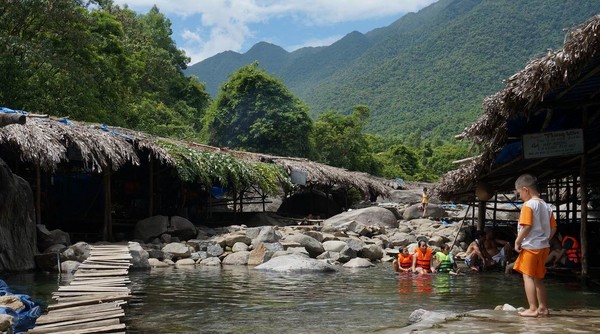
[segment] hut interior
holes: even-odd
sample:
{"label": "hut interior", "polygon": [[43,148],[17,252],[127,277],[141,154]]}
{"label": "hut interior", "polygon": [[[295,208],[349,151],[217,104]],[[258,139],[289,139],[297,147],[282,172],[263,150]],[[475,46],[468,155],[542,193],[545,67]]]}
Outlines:
{"label": "hut interior", "polygon": [[480,230],[489,219],[491,210],[494,222],[500,206],[516,206],[514,192],[514,181],[520,174],[529,173],[537,176],[546,200],[554,206],[559,228],[578,232],[583,254],[581,273],[584,278],[588,273],[588,269],[600,267],[600,214],[600,96],[600,14],[569,31],[563,48],[529,62],[525,68],[508,79],[503,90],[485,99],[484,104],[484,113],[477,122],[468,127],[457,137],[470,139],[480,150],[478,156],[461,161],[462,167],[445,175],[437,191],[443,198],[474,202],[479,209],[477,221]]}

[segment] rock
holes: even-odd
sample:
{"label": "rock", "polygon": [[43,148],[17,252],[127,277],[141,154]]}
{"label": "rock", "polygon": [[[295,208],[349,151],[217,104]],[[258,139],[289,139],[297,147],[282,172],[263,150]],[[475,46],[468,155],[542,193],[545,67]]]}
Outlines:
{"label": "rock", "polygon": [[199,264],[205,266],[220,266],[221,264],[221,260],[217,257],[211,257],[209,258],[208,258],[201,260]]}
{"label": "rock", "polygon": [[319,242],[323,242],[323,235],[322,233],[317,231],[313,231],[309,230],[310,231],[306,231],[302,234],[304,234],[313,238]]}
{"label": "rock", "polygon": [[[57,253],[62,254],[67,248],[67,246],[63,244],[54,244],[49,247],[42,252],[43,254],[52,253]],[[62,257],[61,260],[63,260]]]}
{"label": "rock", "polygon": [[19,297],[14,295],[7,295],[3,296],[0,296],[0,306],[7,307],[17,311],[24,309],[25,309],[25,306]]}
{"label": "rock", "polygon": [[376,245],[367,245],[361,249],[362,250],[358,252],[358,256],[366,258],[370,260],[378,260],[382,258],[383,256],[383,250],[380,246]]}
{"label": "rock", "polygon": [[143,240],[144,242],[148,242],[155,238],[160,237],[163,233],[167,233],[168,229],[168,225],[169,221],[167,216],[158,215],[144,219],[137,222],[134,231],[134,238],[137,239]]}
{"label": "rock", "polygon": [[338,270],[332,265],[319,260],[304,257],[295,254],[293,255],[285,255],[272,258],[271,260],[255,267],[255,269],[260,270],[282,272],[334,272]]}
{"label": "rock", "polygon": [[[410,220],[415,219],[422,218],[422,211],[419,203],[411,206],[406,209],[403,214],[403,218],[406,220]],[[430,203],[427,207],[427,212],[426,217],[433,217],[437,218],[446,217],[447,215],[446,211],[441,207],[437,205]]]}
{"label": "rock", "polygon": [[339,252],[340,256],[338,260],[339,261],[343,263],[347,262],[357,256],[357,252],[351,248],[347,246]]}
{"label": "rock", "polygon": [[176,257],[183,258],[189,257],[191,253],[189,248],[187,245],[179,243],[169,243],[162,248],[163,253],[169,253]]}
{"label": "rock", "polygon": [[12,329],[14,322],[14,321],[13,317],[7,314],[0,314],[0,332],[3,333],[12,333]]}
{"label": "rock", "polygon": [[86,260],[90,256],[91,247],[88,243],[84,242],[79,242],[67,248],[63,253],[64,258],[67,260],[82,262]]}
{"label": "rock", "polygon": [[250,253],[248,261],[248,265],[258,265],[267,261],[270,260],[275,252],[284,250],[283,246],[279,243],[261,243],[253,249]]}
{"label": "rock", "polygon": [[408,246],[410,244],[416,242],[416,238],[414,235],[406,233],[401,232],[397,232],[392,235],[389,239],[393,246],[400,247]]}
{"label": "rock", "polygon": [[57,271],[57,269],[59,258],[59,254],[57,253],[46,253],[44,254],[38,254],[34,256],[35,263],[37,268],[42,271]]}
{"label": "rock", "polygon": [[359,239],[353,238],[352,238],[345,240],[345,241],[349,248],[355,251],[356,252],[358,252],[366,245],[365,242]]}
{"label": "rock", "polygon": [[255,246],[261,243],[272,243],[277,242],[282,239],[281,233],[280,233],[272,226],[265,226],[260,228],[260,231],[257,237],[252,239],[251,243],[254,247]]}
{"label": "rock", "polygon": [[317,255],[317,259],[322,260],[327,259],[335,261],[339,261],[340,256],[340,252],[326,251],[324,252],[318,256]]}
{"label": "rock", "polygon": [[323,246],[320,242],[313,238],[307,235],[299,234],[294,235],[290,235],[286,237],[285,241],[297,242],[308,251],[309,255],[314,258],[324,252]]}
{"label": "rock", "polygon": [[310,257],[310,255],[308,251],[307,251],[305,247],[290,247],[285,250],[288,252],[294,254],[298,254],[306,256],[306,257]]}
{"label": "rock", "polygon": [[129,242],[128,245],[129,251],[132,257],[131,263],[132,263],[131,269],[145,269],[150,268],[149,261],[148,263],[149,256],[148,252],[142,248],[142,246],[137,242]]}
{"label": "rock", "polygon": [[242,242],[236,242],[232,247],[232,252],[247,251],[249,247],[248,246],[248,245]]}
{"label": "rock", "polygon": [[178,216],[172,216],[169,223],[167,231],[172,236],[185,241],[195,238],[197,234],[197,230],[193,223],[185,218]]}
{"label": "rock", "polygon": [[358,224],[369,226],[370,225],[376,225],[390,228],[394,228],[398,226],[397,219],[391,211],[387,209],[379,207],[369,207],[366,208],[344,212],[323,221],[323,228],[330,227],[336,228],[341,225],[354,221]]}
{"label": "rock", "polygon": [[184,258],[186,259],[181,259],[175,262],[175,265],[178,266],[186,266],[195,265],[196,263],[193,259],[189,258]]}
{"label": "rock", "polygon": [[151,258],[147,260],[149,261],[148,262],[150,267],[167,267],[170,265],[166,263],[159,260],[155,258]]}
{"label": "rock", "polygon": [[252,241],[245,233],[241,234],[243,233],[236,232],[235,234],[229,234],[225,236],[224,235],[225,241],[225,245],[229,247],[232,247],[235,243],[240,242],[241,242],[247,245],[250,245]]}
{"label": "rock", "polygon": [[68,260],[68,261],[61,262],[60,268],[61,266],[61,272],[70,274],[75,272],[81,264],[80,262]]}
{"label": "rock", "polygon": [[163,250],[149,249],[151,250],[147,250],[147,251],[149,258],[153,258],[161,260],[163,260],[166,258],[171,258],[172,256],[173,255],[169,254],[169,257],[166,257],[164,252],[161,251]]}
{"label": "rock", "polygon": [[350,268],[362,268],[371,267],[375,265],[368,260],[369,259],[361,258],[354,258],[349,261],[343,265],[343,267]]}
{"label": "rock", "polygon": [[421,203],[422,197],[422,189],[410,189],[408,190],[394,190],[390,191],[386,197],[382,198],[382,201],[388,201],[392,202],[413,205],[411,204]]}
{"label": "rock", "polygon": [[518,311],[516,310],[518,309],[513,306],[509,304],[504,304],[503,306],[502,304],[501,310],[506,311]]}
{"label": "rock", "polygon": [[449,239],[439,235],[434,235],[429,239],[428,244],[429,246],[433,246],[440,247],[444,244],[449,241]]}
{"label": "rock", "polygon": [[223,259],[222,264],[225,265],[247,265],[250,253],[249,251],[242,251],[230,254]]}
{"label": "rock", "polygon": [[163,233],[160,237],[159,240],[160,238],[161,243],[165,243],[167,244],[172,242],[172,237],[171,235],[167,233]]}
{"label": "rock", "polygon": [[217,257],[221,256],[224,252],[224,249],[218,244],[212,244],[207,247],[206,251],[210,257]]}
{"label": "rock", "polygon": [[338,252],[339,252],[346,247],[347,247],[347,243],[343,241],[337,240],[330,240],[332,241],[327,241],[322,244],[325,251]]}
{"label": "rock", "polygon": [[163,260],[163,262],[170,266],[175,264],[172,260],[168,259],[164,259],[166,260]]}

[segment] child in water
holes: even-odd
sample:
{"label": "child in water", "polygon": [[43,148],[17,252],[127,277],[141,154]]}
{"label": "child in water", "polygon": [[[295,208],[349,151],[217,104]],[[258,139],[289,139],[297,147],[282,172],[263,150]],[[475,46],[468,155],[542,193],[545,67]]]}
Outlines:
{"label": "child in water", "polygon": [[450,253],[450,247],[446,244],[441,245],[441,251],[435,253],[436,263],[437,261],[436,271],[442,273],[447,273],[451,275],[456,275],[460,272],[455,262],[451,253]]}
{"label": "child in water", "polygon": [[411,270],[413,260],[412,256],[409,252],[409,251],[408,247],[403,247],[399,253],[398,254],[397,258],[393,262],[393,267],[395,272],[410,272]]}

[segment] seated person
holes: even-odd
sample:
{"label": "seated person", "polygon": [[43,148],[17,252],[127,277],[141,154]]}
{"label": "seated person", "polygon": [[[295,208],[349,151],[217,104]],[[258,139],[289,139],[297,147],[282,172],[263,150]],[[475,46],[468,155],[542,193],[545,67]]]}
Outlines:
{"label": "seated person", "polygon": [[486,233],[482,231],[477,231],[477,239],[472,242],[468,247],[466,252],[465,263],[471,270],[475,271],[479,271],[492,265],[493,261],[489,256],[486,251],[484,244],[486,236]]}
{"label": "seated person", "polygon": [[487,253],[492,259],[491,266],[499,264],[504,266],[508,260],[512,255],[512,249],[509,242],[505,240],[499,239],[495,237],[493,229],[487,229],[486,236],[484,242],[485,249]]}
{"label": "seated person", "polygon": [[409,251],[408,247],[402,247],[401,251],[393,262],[393,267],[395,272],[410,272],[411,270],[413,259],[413,255],[410,254]]}
{"label": "seated person", "polygon": [[431,263],[433,254],[434,253],[432,249],[428,247],[426,241],[420,240],[418,243],[418,247],[415,251],[413,255],[413,261],[411,270],[415,273],[424,274],[435,272],[435,269],[431,267]]}
{"label": "seated person", "polygon": [[576,268],[580,265],[581,259],[581,250],[578,241],[573,237],[566,234],[563,238],[560,232],[558,232],[557,235],[558,240],[562,240],[560,246],[554,248],[550,253],[547,258],[546,263],[547,266],[550,265],[554,267],[560,264],[562,266],[566,268]]}
{"label": "seated person", "polygon": [[436,261],[435,270],[440,273],[448,273],[452,275],[456,275],[459,271],[452,255],[450,252],[450,247],[446,244],[441,245],[441,251],[435,253],[435,257]]}

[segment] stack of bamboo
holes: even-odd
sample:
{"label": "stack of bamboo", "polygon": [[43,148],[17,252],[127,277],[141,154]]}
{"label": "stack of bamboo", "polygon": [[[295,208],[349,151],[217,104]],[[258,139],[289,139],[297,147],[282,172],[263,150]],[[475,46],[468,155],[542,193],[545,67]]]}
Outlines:
{"label": "stack of bamboo", "polygon": [[131,265],[131,257],[128,247],[124,245],[103,245],[99,246],[92,246],[90,256],[82,263],[74,274],[74,278],[67,286],[60,286],[57,292],[53,293],[53,298],[58,302],[48,306],[48,313],[38,318],[35,327],[28,333],[70,333],[74,334],[93,333],[125,333],[126,327],[121,321],[125,315],[122,307],[131,297],[131,292],[127,284],[129,285],[128,270]]}

